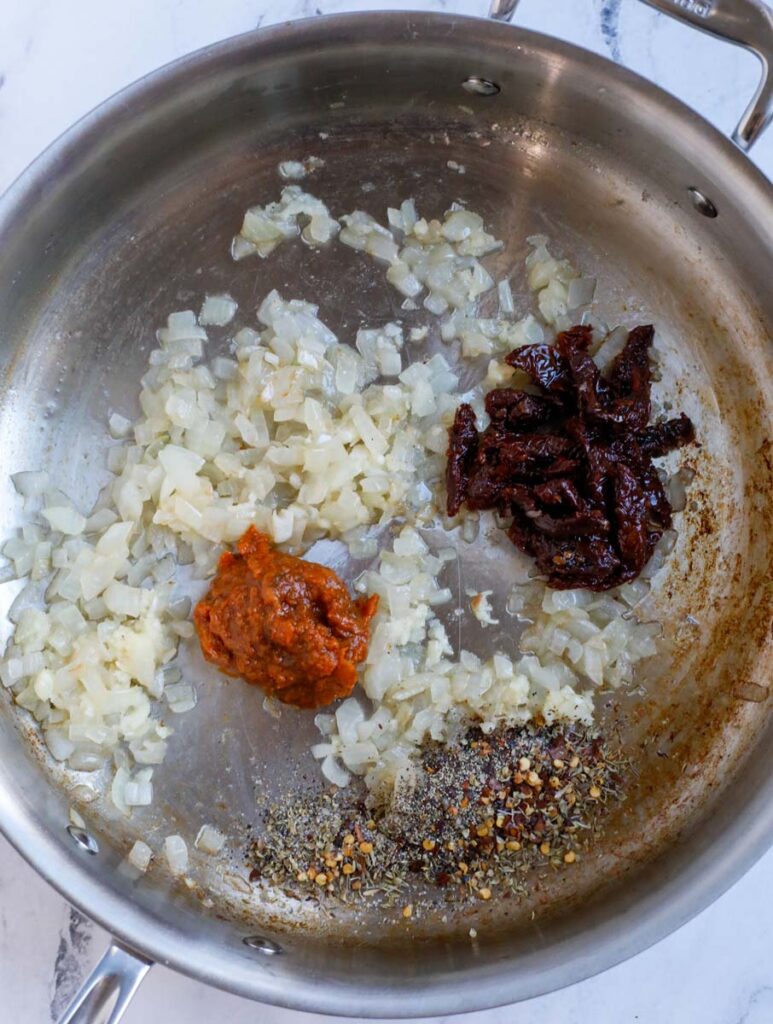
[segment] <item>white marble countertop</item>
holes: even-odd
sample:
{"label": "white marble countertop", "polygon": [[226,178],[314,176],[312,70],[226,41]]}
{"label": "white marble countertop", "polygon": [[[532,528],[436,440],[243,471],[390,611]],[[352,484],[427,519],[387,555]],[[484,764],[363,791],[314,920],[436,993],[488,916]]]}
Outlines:
{"label": "white marble countertop", "polygon": [[[58,134],[100,101],[148,71],[210,42],[285,18],[366,8],[431,9],[483,14],[487,0],[348,0],[223,0],[202,4],[173,0],[133,0],[129,3],[80,0],[75,4],[59,0],[0,1],[0,192]],[[735,887],[700,916],[654,948],[596,978],[525,1004],[468,1016],[468,1024],[630,1024],[769,1024],[773,1019],[773,850]],[[759,69],[751,55],[678,25],[635,0],[521,0],[515,19],[517,23],[568,39],[631,67],[688,102],[723,131],[730,132],[754,89]],[[30,1024],[54,1020],[103,949],[108,937],[74,910],[32,872],[4,840],[0,839],[0,1024]],[[159,967],[152,970],[124,1019],[129,1024],[194,1024],[216,1020],[229,1024],[301,1024],[312,1016],[258,1005],[205,987]],[[773,134],[771,130],[754,151],[755,162],[773,178]]]}

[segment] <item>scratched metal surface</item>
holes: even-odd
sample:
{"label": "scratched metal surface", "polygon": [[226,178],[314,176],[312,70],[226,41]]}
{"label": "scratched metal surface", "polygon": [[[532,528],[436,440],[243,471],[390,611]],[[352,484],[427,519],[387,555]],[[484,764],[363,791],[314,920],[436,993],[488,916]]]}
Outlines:
{"label": "scratched metal surface", "polygon": [[[583,909],[602,877],[618,879],[657,855],[676,832],[692,824],[764,725],[766,708],[737,702],[733,676],[759,673],[761,608],[746,600],[764,585],[767,540],[755,526],[769,482],[757,458],[769,409],[764,359],[765,330],[756,262],[744,253],[730,228],[699,219],[685,192],[684,167],[662,156],[646,165],[630,140],[615,137],[615,99],[588,79],[570,132],[560,124],[568,58],[552,60],[536,47],[512,73],[502,58],[503,104],[471,107],[465,95],[437,81],[432,68],[447,67],[449,52],[434,42],[412,59],[392,84],[396,97],[375,99],[376,73],[363,50],[351,51],[344,86],[320,57],[324,88],[309,100],[315,114],[294,108],[304,91],[280,64],[269,84],[288,109],[285,124],[246,117],[260,101],[222,85],[231,118],[169,139],[152,167],[138,158],[136,175],[116,172],[111,191],[76,192],[67,235],[47,237],[38,223],[43,257],[5,307],[6,386],[0,411],[0,441],[9,471],[46,465],[59,485],[87,507],[104,481],[105,422],[108,412],[136,413],[136,389],[158,326],[170,309],[196,306],[204,291],[230,290],[246,319],[269,288],[320,302],[323,318],[344,338],[360,325],[406,317],[377,267],[340,245],[328,254],[286,244],[267,261],[230,262],[227,248],[245,207],[277,194],[276,163],[315,152],[328,162],[309,184],[338,214],[359,206],[376,215],[410,194],[427,215],[438,215],[455,199],[470,203],[508,244],[491,262],[496,277],[522,266],[527,234],[545,230],[564,253],[600,280],[597,311],[612,322],[656,321],[663,372],[662,397],[691,414],[706,444],[697,457],[693,504],[680,523],[680,544],[649,609],[667,622],[679,657],[657,678],[648,679],[645,699],[611,705],[606,714],[620,725],[640,771],[640,782],[595,854],[573,875],[558,875],[523,905],[461,910],[443,928],[431,913],[415,924],[414,936],[428,941],[465,935],[471,924],[495,923],[488,956],[526,961],[538,934],[529,920],[538,913],[541,943],[568,941],[581,935],[595,911]],[[359,948],[356,959],[363,983],[388,969],[411,985],[421,978],[394,940],[403,934],[391,917],[370,913],[323,918],[312,909],[233,884],[234,867],[194,859],[198,894],[173,888],[160,870],[136,884],[112,873],[139,830],[157,842],[172,830],[191,835],[205,819],[237,837],[261,800],[316,772],[307,750],[315,735],[308,716],[287,709],[279,721],[266,716],[252,689],[213,677],[192,646],[186,654],[191,674],[200,681],[198,708],[179,720],[165,767],[156,774],[156,805],[127,824],[101,802],[83,812],[103,846],[94,874],[155,917],[195,931],[198,945],[225,948],[235,961],[248,956],[237,943],[247,926],[283,930],[291,953],[275,974],[325,967],[343,979],[352,963],[348,939],[368,940],[372,955]],[[5,708],[2,741],[18,768],[18,782],[53,835],[62,828],[68,790],[84,779],[28,754],[29,722]],[[493,585],[500,605],[512,582],[512,551],[483,542],[460,550],[462,586]],[[503,616],[502,630],[464,640],[481,652],[516,641]],[[539,72],[548,83],[525,115],[517,86]],[[728,223],[739,215],[721,177],[712,191]],[[18,506],[3,480],[4,532],[20,521]],[[448,945],[446,953],[461,969],[468,961],[467,946]],[[591,92],[610,120],[605,127],[591,112]],[[203,895],[214,897],[217,918],[195,901]],[[149,119],[148,136],[159,145],[161,130]],[[459,82],[463,61],[448,72],[448,83]],[[447,169],[449,158],[466,166],[465,176]]]}

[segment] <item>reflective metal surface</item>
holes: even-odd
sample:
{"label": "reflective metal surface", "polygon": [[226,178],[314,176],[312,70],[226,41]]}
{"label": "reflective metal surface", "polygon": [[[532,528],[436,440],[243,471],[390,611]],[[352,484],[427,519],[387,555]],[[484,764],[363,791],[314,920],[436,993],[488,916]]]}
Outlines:
{"label": "reflective metal surface", "polygon": [[745,47],[758,57],[762,71],[759,85],[733,134],[733,140],[744,152],[749,150],[773,120],[773,11],[766,0],[645,0],[650,6],[710,34]]}
{"label": "reflective metal surface", "polygon": [[[406,925],[380,912],[328,914],[251,887],[240,859],[244,822],[258,824],[258,804],[290,779],[315,778],[309,717],[289,709],[273,720],[240,682],[215,680],[192,648],[188,670],[198,679],[199,706],[177,722],[168,760],[156,776],[156,806],[128,823],[101,801],[77,805],[100,849],[94,855],[72,841],[65,827],[85,774],[65,772],[36,748],[30,722],[0,703],[0,826],[31,863],[78,906],[144,955],[241,994],[306,1010],[367,1016],[415,1016],[468,1010],[533,996],[602,970],[672,931],[727,887],[765,849],[773,834],[773,760],[768,727],[770,568],[770,467],[763,458],[773,405],[769,353],[773,300],[769,287],[773,209],[770,188],[738,150],[689,110],[634,75],[570,46],[506,26],[454,17],[394,14],[338,17],[282,26],[220,44],[164,69],[105,104],[46,153],[0,203],[0,422],[2,535],[22,519],[6,473],[46,465],[57,484],[87,506],[104,481],[107,413],[135,415],[138,385],[158,325],[171,309],[196,308],[205,291],[231,290],[246,325],[269,289],[318,301],[323,319],[348,338],[359,325],[403,317],[399,297],[361,255],[342,246],[322,255],[299,245],[281,246],[268,260],[231,263],[227,248],[246,207],[278,196],[277,162],[316,154],[327,162],[306,184],[339,214],[358,207],[377,215],[411,194],[426,215],[438,215],[456,198],[480,212],[507,246],[494,260],[494,274],[519,273],[529,233],[545,231],[563,253],[599,279],[598,312],[612,323],[656,322],[663,375],[660,397],[695,417],[703,443],[674,561],[650,602],[672,635],[676,657],[643,680],[643,692],[604,709],[636,761],[638,780],[595,853],[570,874],[559,872],[521,904],[441,910]],[[139,829],[155,849],[169,832],[194,833],[205,820],[231,835],[232,864],[193,855],[194,891],[155,868],[139,879],[118,868]],[[509,577],[502,551],[480,543],[462,565],[470,585]],[[498,95],[477,95],[461,88],[472,77],[499,85]],[[709,219],[696,210],[690,189],[698,190],[719,214]],[[278,956],[242,941],[256,935],[282,946]],[[13,585],[4,586],[1,613],[13,597]],[[211,355],[226,339],[214,331]],[[514,642],[505,629],[491,643]]]}
{"label": "reflective metal surface", "polygon": [[[59,1020],[58,1024],[88,1024],[98,1021],[108,1024],[117,1024],[123,1016],[133,996],[152,964],[117,943],[112,943]],[[106,1018],[103,1013],[110,1007]]]}
{"label": "reflective metal surface", "polygon": [[505,21],[511,21],[517,7],[518,0],[492,0],[489,11],[489,17],[496,20]]}

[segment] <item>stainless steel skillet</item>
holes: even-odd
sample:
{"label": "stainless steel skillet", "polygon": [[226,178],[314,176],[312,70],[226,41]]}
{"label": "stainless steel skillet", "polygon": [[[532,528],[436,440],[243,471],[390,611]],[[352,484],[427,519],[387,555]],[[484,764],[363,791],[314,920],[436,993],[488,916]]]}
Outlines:
{"label": "stainless steel skillet", "polygon": [[[349,253],[316,264],[293,250],[235,272],[226,246],[245,207],[275,194],[277,161],[316,152],[328,161],[314,185],[339,214],[360,205],[374,213],[410,193],[431,214],[462,197],[510,241],[499,267],[517,266],[526,235],[541,229],[600,281],[601,315],[630,322],[644,315],[658,323],[664,366],[683,407],[700,422],[704,443],[694,505],[680,526],[682,540],[668,578],[655,596],[660,615],[677,624],[677,657],[626,716],[626,740],[636,757],[640,781],[597,852],[569,881],[558,877],[522,906],[458,911],[417,923],[409,933],[371,915],[352,942],[351,922],[268,901],[246,887],[238,871],[202,867],[201,887],[216,898],[212,909],[158,873],[136,882],[115,871],[130,843],[128,827],[100,803],[81,808],[88,830],[64,829],[83,776],[64,772],[34,748],[34,730],[6,701],[0,717],[0,825],[43,876],[120,939],[91,980],[90,1009],[120,988],[122,1006],[152,958],[249,997],[309,1010],[375,1016],[445,1013],[494,1005],[542,993],[603,969],[667,934],[725,889],[766,847],[773,831],[768,720],[770,577],[770,346],[773,213],[770,188],[738,150],[682,105],[633,75],[568,45],[492,23],[451,17],[396,14],[340,17],[280,27],[215,46],[158,73],[110,101],[67,134],[28,171],[0,204],[0,337],[3,365],[0,425],[4,470],[51,466],[61,487],[88,502],[103,479],[105,417],[114,406],[129,414],[157,321],[170,309],[226,281],[244,307],[272,287],[318,299],[336,329],[395,315],[394,300]],[[212,689],[180,730],[165,768],[157,817],[142,824],[152,836],[187,828],[222,802],[223,827],[254,810],[256,777],[268,787],[300,770],[312,731],[300,721],[279,728],[237,687]],[[693,2],[655,5],[771,53],[771,24],[761,4]],[[771,92],[767,78],[738,133],[739,145],[750,145],[769,119]],[[9,486],[3,479],[3,535],[20,520]],[[464,177],[448,172],[448,159],[466,166]]]}

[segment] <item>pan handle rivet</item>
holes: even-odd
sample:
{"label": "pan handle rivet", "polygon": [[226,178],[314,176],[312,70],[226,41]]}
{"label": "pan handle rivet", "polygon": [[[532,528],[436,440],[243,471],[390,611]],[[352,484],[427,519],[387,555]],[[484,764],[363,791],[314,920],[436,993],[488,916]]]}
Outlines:
{"label": "pan handle rivet", "polygon": [[483,96],[492,96],[497,94],[501,91],[501,87],[496,83],[488,79],[475,75],[471,75],[461,82],[462,88],[471,93]]}
{"label": "pan handle rivet", "polygon": [[99,851],[99,845],[94,837],[84,830],[71,824],[66,826],[66,830],[75,844],[88,853],[95,856]]}
{"label": "pan handle rivet", "polygon": [[714,204],[702,191],[695,187],[688,187],[687,191],[691,198],[694,208],[703,215],[709,218],[716,218],[718,215],[718,210]]}
{"label": "pan handle rivet", "polygon": [[264,936],[258,935],[243,937],[242,943],[250,948],[269,956],[277,955],[283,953],[283,948],[276,942]]}

